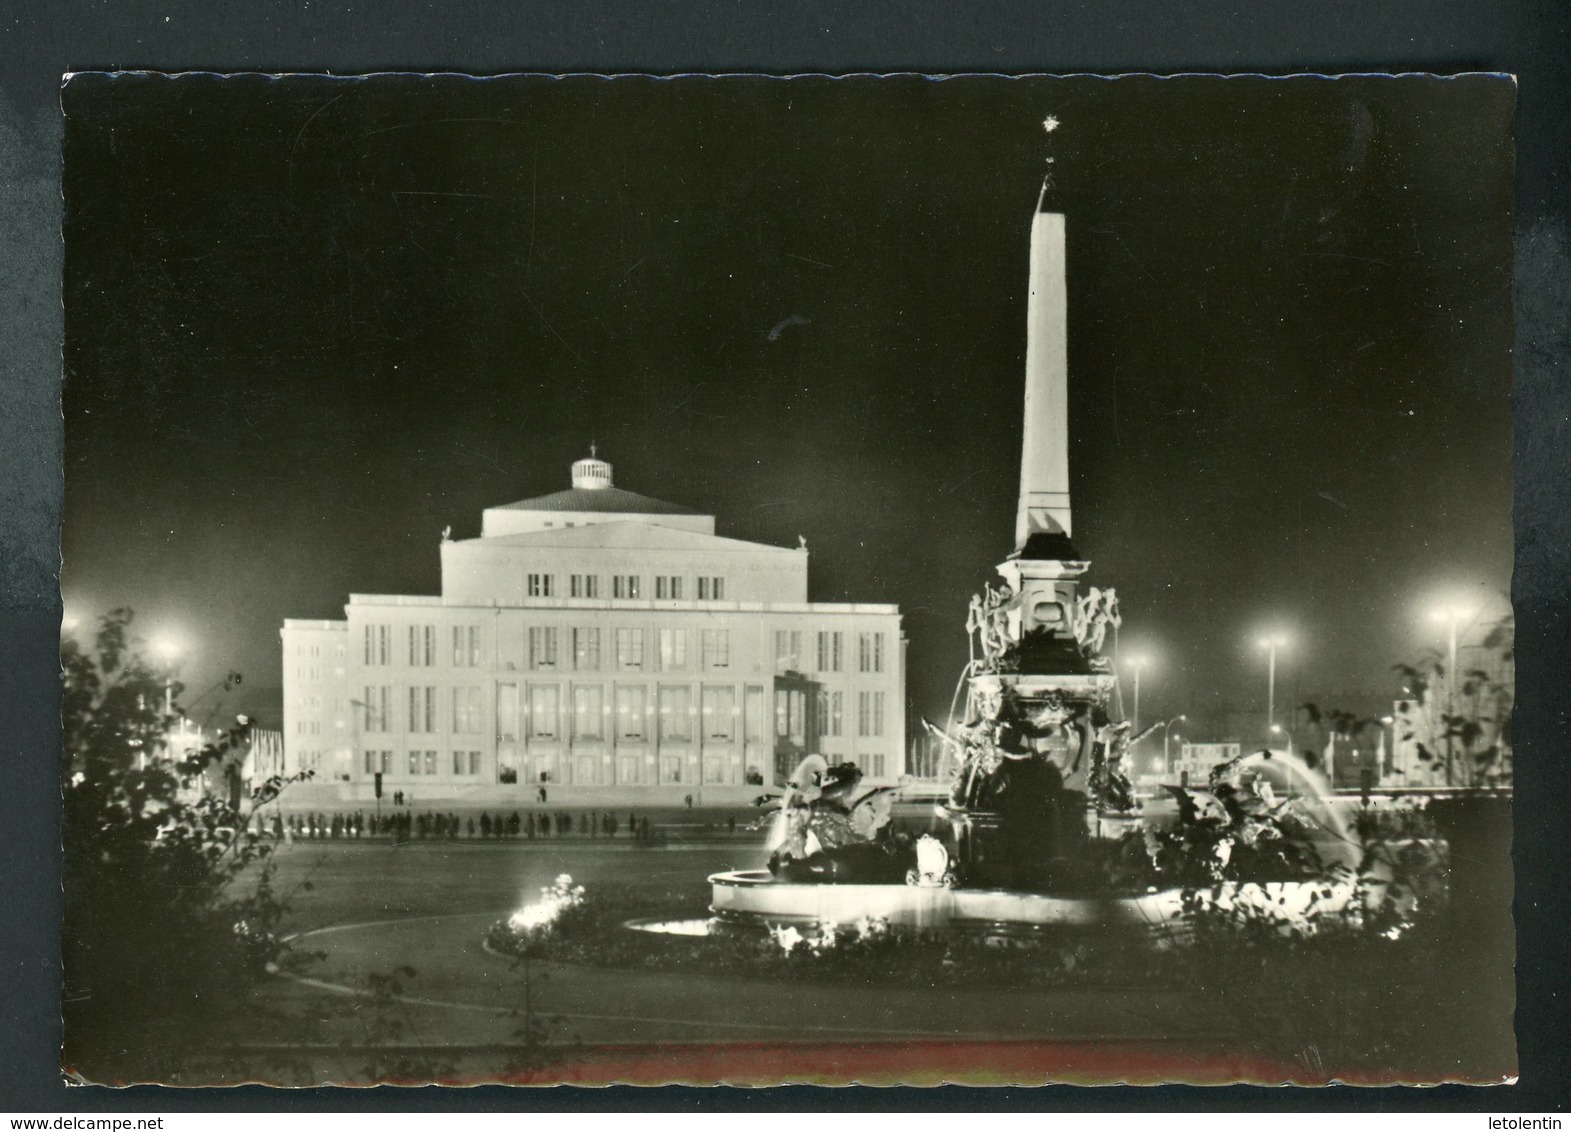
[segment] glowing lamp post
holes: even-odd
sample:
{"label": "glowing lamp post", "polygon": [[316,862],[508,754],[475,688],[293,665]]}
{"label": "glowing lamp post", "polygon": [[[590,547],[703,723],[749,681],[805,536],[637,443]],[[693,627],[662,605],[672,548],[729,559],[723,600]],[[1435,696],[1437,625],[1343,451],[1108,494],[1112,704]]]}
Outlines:
{"label": "glowing lamp post", "polygon": [[1268,733],[1274,733],[1276,729],[1274,714],[1274,693],[1277,653],[1278,649],[1286,646],[1288,642],[1286,637],[1278,634],[1273,634],[1260,638],[1258,645],[1267,652],[1268,662],[1268,708],[1267,717]]}
{"label": "glowing lamp post", "polygon": [[1162,770],[1164,774],[1171,774],[1171,764],[1169,754],[1169,741],[1171,737],[1171,724],[1178,722],[1185,721],[1188,716],[1181,714],[1163,722],[1162,726],[1163,732]]}
{"label": "glowing lamp post", "polygon": [[[172,666],[178,660],[181,651],[179,645],[169,637],[159,637],[152,642],[153,652],[168,666]],[[172,674],[168,674],[165,681],[165,694],[164,713],[167,717],[173,714],[172,699]]]}
{"label": "glowing lamp post", "polygon": [[1477,614],[1476,608],[1457,603],[1438,607],[1430,612],[1430,621],[1446,625],[1448,634],[1448,665],[1446,673],[1446,755],[1445,766],[1446,786],[1454,785],[1454,742],[1453,727],[1450,721],[1455,713],[1455,696],[1457,671],[1458,627],[1464,621],[1470,622]]}

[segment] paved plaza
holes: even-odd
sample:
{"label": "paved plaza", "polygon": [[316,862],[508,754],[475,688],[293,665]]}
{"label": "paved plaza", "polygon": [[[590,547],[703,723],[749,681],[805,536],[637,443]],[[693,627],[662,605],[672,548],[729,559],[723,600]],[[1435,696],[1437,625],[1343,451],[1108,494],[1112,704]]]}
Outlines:
{"label": "paved plaza", "polygon": [[[267,990],[267,1003],[295,1021],[283,1024],[260,1016],[254,1031],[256,1050],[289,1046],[324,1079],[352,1079],[359,1063],[347,1052],[369,1041],[374,1026],[394,1023],[393,1042],[468,1073],[488,1073],[519,1027],[525,992],[519,972],[482,946],[484,931],[564,871],[588,889],[640,879],[654,888],[703,890],[702,879],[715,871],[761,867],[766,857],[760,843],[495,842],[300,842],[280,847],[276,857],[280,889],[288,898],[298,947],[322,954],[303,979],[278,978]],[[823,1051],[847,1043],[864,1051],[961,1042],[965,1048],[1055,1046],[1082,1059],[1088,1049],[1158,1051],[1166,1068],[1189,1064],[1198,1076],[1228,1044],[1229,1024],[1189,991],[1131,993],[1115,987],[1020,992],[862,986],[715,975],[701,970],[635,970],[536,964],[530,982],[531,1010],[558,1020],[553,1039],[626,1059],[629,1050],[690,1052],[736,1045]],[[397,995],[376,1001],[366,976],[406,968]]]}

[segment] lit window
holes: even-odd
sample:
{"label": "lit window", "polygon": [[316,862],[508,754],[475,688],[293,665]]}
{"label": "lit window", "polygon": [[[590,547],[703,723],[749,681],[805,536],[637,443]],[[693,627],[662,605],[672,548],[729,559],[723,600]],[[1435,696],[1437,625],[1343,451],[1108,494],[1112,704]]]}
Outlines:
{"label": "lit window", "polygon": [[574,663],[576,668],[581,671],[598,671],[600,667],[600,632],[598,628],[589,627],[573,629]]}
{"label": "lit window", "polygon": [[477,626],[454,626],[452,630],[453,652],[453,666],[458,667],[477,667],[480,663],[480,632]]}
{"label": "lit window", "polygon": [[408,627],[408,665],[416,667],[430,667],[436,665],[436,637],[435,626],[425,626],[413,625]]}
{"label": "lit window", "polygon": [[578,740],[600,740],[604,738],[602,714],[603,710],[603,688],[598,685],[575,685],[572,691],[574,727],[574,738]]}
{"label": "lit window", "polygon": [[776,630],[775,637],[776,671],[794,671],[801,669],[802,634],[798,631]]}
{"label": "lit window", "polygon": [[534,737],[540,739],[553,739],[559,734],[559,702],[558,689],[554,686],[546,686],[532,686],[529,690],[530,718],[531,732]]}
{"label": "lit window", "polygon": [[871,633],[865,632],[858,635],[858,672],[877,672],[884,671],[884,635],[880,633]]}
{"label": "lit window", "polygon": [[806,696],[802,690],[796,689],[777,688],[775,694],[776,733],[778,738],[788,739],[798,744],[802,743],[805,737],[805,718]]}
{"label": "lit window", "polygon": [[644,634],[642,629],[618,628],[616,634],[617,664],[619,668],[640,668],[643,664]]}
{"label": "lit window", "polygon": [[643,739],[646,734],[645,711],[646,705],[645,689],[640,686],[617,686],[616,691],[616,710],[618,735],[624,739]]}
{"label": "lit window", "polygon": [[537,669],[556,667],[558,651],[558,630],[554,627],[530,627],[529,634],[530,665]]}
{"label": "lit window", "polygon": [[391,625],[365,625],[364,630],[364,663],[369,666],[384,666],[391,663]]}
{"label": "lit window", "polygon": [[390,731],[392,686],[365,686],[360,706],[364,713],[362,730],[371,733],[382,733]]}
{"label": "lit window", "polygon": [[686,668],[687,652],[687,629],[660,629],[660,663],[663,671],[677,671]]}
{"label": "lit window", "polygon": [[662,686],[659,690],[659,737],[662,742],[672,741],[687,742],[692,740],[691,688],[685,686]]}
{"label": "lit window", "polygon": [[472,687],[456,687],[452,689],[453,701],[453,732],[461,734],[475,734],[481,731],[481,688]]}
{"label": "lit window", "polygon": [[730,740],[734,738],[736,706],[735,689],[730,687],[714,687],[706,686],[703,690],[703,724],[706,737],[713,740]]}
{"label": "lit window", "polygon": [[729,666],[729,631],[721,629],[707,629],[702,631],[702,663],[704,667],[716,668]]}
{"label": "lit window", "polygon": [[518,735],[518,685],[511,683],[498,684],[496,705],[497,721],[497,735],[500,740],[515,741]]}
{"label": "lit window", "polygon": [[436,731],[436,699],[437,689],[433,687],[410,687],[409,692],[409,725],[408,730],[412,733],[431,733]]}

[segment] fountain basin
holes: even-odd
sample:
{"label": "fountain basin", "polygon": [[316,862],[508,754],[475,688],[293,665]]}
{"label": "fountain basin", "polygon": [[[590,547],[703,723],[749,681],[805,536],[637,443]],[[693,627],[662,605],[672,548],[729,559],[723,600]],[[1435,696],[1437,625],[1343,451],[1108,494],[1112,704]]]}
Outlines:
{"label": "fountain basin", "polygon": [[848,925],[866,918],[883,918],[893,927],[915,930],[1036,930],[1050,928],[1146,928],[1171,922],[1182,912],[1182,893],[1172,890],[1121,896],[1063,896],[990,889],[958,889],[893,885],[792,884],[776,881],[767,871],[721,872],[710,877],[713,913],[720,921],[768,927],[781,926],[813,927],[821,923]]}
{"label": "fountain basin", "polygon": [[[1054,895],[1001,890],[880,885],[795,884],[777,881],[765,870],[717,873],[711,876],[712,912],[719,923],[768,929],[789,926],[812,930],[823,924],[842,926],[875,916],[887,920],[890,926],[907,930],[958,931],[997,935],[1030,934],[1054,930],[1167,934],[1183,918],[1185,890],[1169,889],[1136,894]],[[1291,921],[1318,912],[1339,912],[1353,896],[1352,885],[1330,885],[1324,881],[1294,881],[1263,884],[1227,884],[1209,892],[1211,902],[1226,908],[1255,909]]]}

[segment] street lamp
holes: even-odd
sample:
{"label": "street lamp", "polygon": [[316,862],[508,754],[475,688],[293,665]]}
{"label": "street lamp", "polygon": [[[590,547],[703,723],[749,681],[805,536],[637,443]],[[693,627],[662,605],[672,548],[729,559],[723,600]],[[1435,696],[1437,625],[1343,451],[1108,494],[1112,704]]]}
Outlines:
{"label": "street lamp", "polygon": [[[152,644],[153,651],[164,663],[167,668],[171,668],[179,657],[181,651],[178,643],[167,636],[155,638]],[[166,672],[164,713],[166,717],[173,714],[172,701],[172,687],[173,679],[172,672]]]}
{"label": "street lamp", "polygon": [[1455,702],[1458,626],[1463,621],[1471,622],[1478,612],[1477,608],[1461,603],[1453,603],[1435,608],[1429,615],[1431,621],[1446,625],[1448,632],[1448,662],[1446,685],[1446,784],[1454,785],[1454,728],[1450,720],[1455,714]]}
{"label": "street lamp", "polygon": [[1268,732],[1275,732],[1274,708],[1274,692],[1277,651],[1288,644],[1287,638],[1279,634],[1272,634],[1259,638],[1258,645],[1267,651],[1268,659]]}
{"label": "street lamp", "polygon": [[[1291,731],[1277,724],[1273,724],[1270,729],[1272,735],[1283,737],[1287,745],[1286,755],[1296,757],[1294,740]],[[1333,750],[1328,748],[1325,757],[1324,775],[1328,788],[1334,788],[1334,781]],[[1291,779],[1283,777],[1283,789],[1288,791],[1291,787]]]}
{"label": "street lamp", "polygon": [[1132,669],[1134,674],[1133,697],[1133,707],[1131,729],[1133,733],[1138,735],[1140,730],[1139,718],[1140,684],[1142,670],[1148,664],[1149,658],[1144,655],[1135,655],[1130,658],[1129,665]]}
{"label": "street lamp", "polygon": [[[361,712],[365,714],[367,730],[371,728],[371,720],[374,715],[377,720],[376,727],[385,731],[388,725],[376,707],[364,701],[351,698],[347,700],[349,706],[352,725],[351,747],[349,764],[351,774],[355,773],[354,769],[356,762],[362,755]],[[378,770],[372,771],[375,808],[373,835],[380,831],[381,791],[375,788],[376,779],[382,772],[381,757],[379,753],[376,764]]]}

